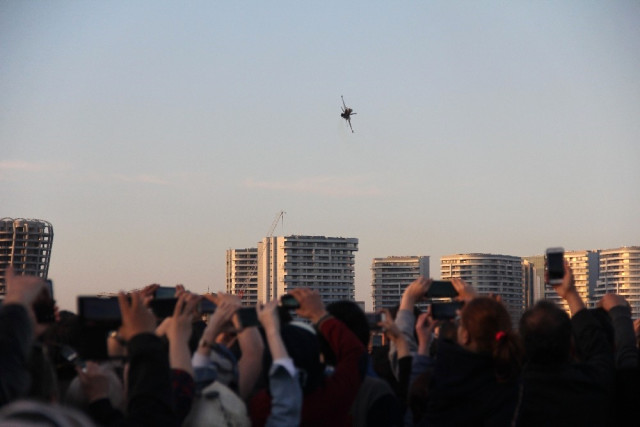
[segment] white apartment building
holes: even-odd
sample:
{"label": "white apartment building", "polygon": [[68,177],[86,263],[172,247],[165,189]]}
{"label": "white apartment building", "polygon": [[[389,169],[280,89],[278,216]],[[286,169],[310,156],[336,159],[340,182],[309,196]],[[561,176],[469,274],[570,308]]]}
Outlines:
{"label": "white apartment building", "polygon": [[341,300],[355,300],[355,285],[354,281],[355,273],[355,253],[358,249],[358,238],[352,238],[292,235],[288,236],[266,237],[258,245],[258,252],[262,254],[258,261],[258,300],[263,303],[278,298],[290,289],[303,287],[318,290],[325,304]]}
{"label": "white apartment building", "polygon": [[372,275],[372,290],[373,310],[376,311],[381,308],[386,307],[392,307],[399,304],[403,293],[406,287],[412,282],[420,276],[429,277],[429,256],[390,256],[385,258],[374,258],[371,265]]}
{"label": "white apartment building", "polygon": [[246,248],[244,249],[230,249],[226,251],[226,292],[232,294],[237,295],[241,298],[244,305],[249,305],[254,306],[258,301],[258,248]]}
{"label": "white apartment building", "polygon": [[518,321],[523,312],[524,306],[524,283],[522,261],[520,257],[504,255],[474,253],[470,254],[458,254],[441,257],[441,279],[461,278],[474,287],[480,295],[495,294],[500,295],[514,322]]}
{"label": "white apartment building", "polygon": [[[564,258],[568,263],[573,272],[576,288],[579,294],[586,305],[591,305],[590,303],[593,296],[598,278],[598,263],[599,256],[598,251],[588,250],[582,251],[565,251]],[[570,315],[568,304],[563,300],[551,286],[545,284],[545,299],[553,301],[564,309]]]}
{"label": "white apartment building", "polygon": [[640,246],[630,246],[604,250],[600,251],[600,259],[599,265],[600,269],[599,276],[594,294],[594,304],[606,293],[616,293],[624,297],[628,301],[631,306],[634,319],[637,318],[640,312]]}

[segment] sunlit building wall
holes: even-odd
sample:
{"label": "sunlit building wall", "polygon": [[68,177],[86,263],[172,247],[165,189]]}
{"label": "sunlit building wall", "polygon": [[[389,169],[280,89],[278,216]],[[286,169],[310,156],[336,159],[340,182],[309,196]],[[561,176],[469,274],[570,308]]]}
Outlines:
{"label": "sunlit building wall", "polygon": [[493,294],[500,295],[513,320],[517,321],[523,313],[524,305],[524,285],[522,261],[520,257],[505,255],[473,253],[469,254],[458,254],[441,257],[441,279],[461,278],[471,285],[482,295]]}
{"label": "sunlit building wall", "polygon": [[258,301],[258,248],[246,248],[244,249],[230,249],[226,251],[226,292],[232,294],[237,295],[241,298],[244,305],[255,305]]}
{"label": "sunlit building wall", "polygon": [[399,304],[405,288],[412,282],[420,276],[429,277],[429,256],[391,256],[384,258],[374,258],[371,265],[372,275],[372,288],[373,310],[376,311],[381,308],[386,307],[392,307]]}
{"label": "sunlit building wall", "polygon": [[47,279],[54,233],[52,224],[47,221],[37,219],[3,218],[0,221],[0,295],[5,294],[5,272],[8,266],[13,265],[16,273],[20,275],[33,275]]}
{"label": "sunlit building wall", "polygon": [[344,300],[355,301],[355,253],[358,249],[358,238],[352,238],[292,235],[288,236],[267,237],[258,244],[258,252],[264,254],[259,257],[258,274],[258,300],[263,303],[275,299],[295,288],[310,288],[319,292],[325,304],[335,301]]}
{"label": "sunlit building wall", "polygon": [[632,308],[633,317],[638,319],[640,312],[640,246],[630,246],[604,250],[600,251],[600,257],[599,262],[600,272],[594,295],[594,304],[606,293],[616,293],[624,297],[628,301]]}

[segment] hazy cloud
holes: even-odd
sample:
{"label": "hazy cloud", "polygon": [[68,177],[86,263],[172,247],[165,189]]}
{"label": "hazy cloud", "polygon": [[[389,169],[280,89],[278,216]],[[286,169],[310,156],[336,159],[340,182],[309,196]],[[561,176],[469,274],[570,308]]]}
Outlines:
{"label": "hazy cloud", "polygon": [[124,182],[136,183],[140,183],[160,185],[169,185],[170,183],[169,181],[161,177],[156,176],[148,174],[128,175],[117,174],[112,176],[117,179]]}
{"label": "hazy cloud", "polygon": [[0,161],[0,172],[16,171],[29,172],[43,172],[58,171],[70,169],[70,165],[68,163],[60,162],[31,162],[16,160],[11,160],[9,161]]}
{"label": "hazy cloud", "polygon": [[309,193],[335,197],[362,196],[376,196],[381,194],[381,191],[373,184],[369,182],[370,178],[362,176],[320,176],[318,177],[304,178],[296,180],[282,181],[257,181],[250,178],[245,181],[245,186],[249,188],[257,188],[278,191],[282,191],[302,193]]}

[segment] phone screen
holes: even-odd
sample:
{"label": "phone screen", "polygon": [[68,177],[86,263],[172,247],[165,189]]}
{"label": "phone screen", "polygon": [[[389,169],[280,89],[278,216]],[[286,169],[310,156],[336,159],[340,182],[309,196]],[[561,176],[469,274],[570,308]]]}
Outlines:
{"label": "phone screen", "polygon": [[152,311],[156,317],[161,318],[171,317],[173,315],[177,302],[177,298],[161,298],[151,300],[149,304]]}
{"label": "phone screen", "polygon": [[546,250],[546,263],[549,285],[558,285],[562,283],[562,279],[564,276],[564,250],[561,248],[551,248]]}
{"label": "phone screen", "polygon": [[118,299],[117,297],[106,297],[88,296],[84,297],[80,296],[77,301],[78,307],[78,314],[82,319],[101,322],[119,322],[121,318],[121,314]]}
{"label": "phone screen", "polygon": [[382,327],[377,324],[382,321],[383,321],[384,317],[384,313],[366,312],[365,315],[366,316],[368,325],[371,330],[380,330],[381,328]]}
{"label": "phone screen", "polygon": [[284,294],[280,299],[281,305],[283,307],[285,307],[289,309],[296,309],[300,307],[300,305],[293,295],[288,294]]}
{"label": "phone screen", "polygon": [[154,294],[154,298],[156,299],[160,299],[175,298],[175,294],[176,290],[174,287],[164,287],[160,286],[162,287],[157,288]]}

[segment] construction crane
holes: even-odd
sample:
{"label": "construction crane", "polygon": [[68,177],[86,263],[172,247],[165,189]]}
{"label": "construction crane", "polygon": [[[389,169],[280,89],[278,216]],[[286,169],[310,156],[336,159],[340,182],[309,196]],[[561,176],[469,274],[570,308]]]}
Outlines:
{"label": "construction crane", "polygon": [[[246,279],[239,285],[235,285],[235,294],[242,300],[243,304],[248,304],[247,298],[245,298],[245,291],[249,284],[249,283],[254,276],[257,276],[258,267],[264,254],[265,249],[267,245],[262,245],[259,249],[257,255],[256,262],[252,265],[250,269],[246,271],[245,275]],[[277,214],[270,227],[267,234],[267,239],[270,239],[273,235],[275,229],[280,220],[284,221],[284,216],[286,212],[281,210]]]}

